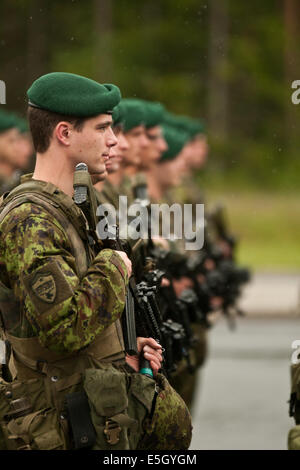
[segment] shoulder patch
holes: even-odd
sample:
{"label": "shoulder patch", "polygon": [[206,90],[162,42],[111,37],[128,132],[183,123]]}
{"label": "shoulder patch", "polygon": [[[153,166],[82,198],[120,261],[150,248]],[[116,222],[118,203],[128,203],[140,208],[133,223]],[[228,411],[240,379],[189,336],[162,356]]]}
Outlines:
{"label": "shoulder patch", "polygon": [[74,293],[72,288],[68,281],[68,279],[56,261],[50,261],[43,266],[37,269],[29,275],[22,276],[22,281],[27,292],[38,313],[42,314],[73,295]]}
{"label": "shoulder patch", "polygon": [[49,272],[47,273],[37,274],[34,278],[31,283],[31,287],[36,296],[42,300],[48,303],[54,303],[56,296],[56,285],[55,280],[52,274]]}

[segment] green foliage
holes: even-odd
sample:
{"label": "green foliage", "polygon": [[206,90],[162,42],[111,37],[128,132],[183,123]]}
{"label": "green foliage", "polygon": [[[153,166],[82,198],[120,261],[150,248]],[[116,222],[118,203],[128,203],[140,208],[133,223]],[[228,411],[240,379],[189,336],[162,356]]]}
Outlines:
{"label": "green foliage", "polygon": [[238,239],[237,257],[239,264],[246,265],[254,269],[274,270],[299,271],[300,259],[299,245],[300,215],[300,210],[297,193],[282,191],[279,195],[277,192],[256,190],[244,186],[243,191],[234,189],[219,191],[210,190],[209,206],[213,206],[217,201],[225,204],[229,226]]}

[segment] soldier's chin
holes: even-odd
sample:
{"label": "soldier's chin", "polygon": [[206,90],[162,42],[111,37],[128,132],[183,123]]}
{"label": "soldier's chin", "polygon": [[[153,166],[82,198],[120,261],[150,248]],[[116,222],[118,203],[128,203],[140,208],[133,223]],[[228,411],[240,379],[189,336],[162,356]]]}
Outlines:
{"label": "soldier's chin", "polygon": [[98,182],[103,181],[105,180],[108,174],[106,168],[104,171],[97,173],[91,173],[91,175],[92,183],[95,184]]}
{"label": "soldier's chin", "polygon": [[117,172],[120,168],[120,166],[118,162],[116,160],[114,163],[106,165],[106,169],[108,174],[111,174]]}

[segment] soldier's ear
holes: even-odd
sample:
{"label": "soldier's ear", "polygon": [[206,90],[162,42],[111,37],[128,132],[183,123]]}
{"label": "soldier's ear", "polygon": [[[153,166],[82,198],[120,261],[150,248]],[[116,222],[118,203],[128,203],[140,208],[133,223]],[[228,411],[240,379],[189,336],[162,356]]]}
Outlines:
{"label": "soldier's ear", "polygon": [[69,146],[70,144],[70,137],[72,132],[70,123],[69,123],[65,121],[60,121],[56,126],[54,131],[54,135],[59,142],[63,145],[65,146]]}

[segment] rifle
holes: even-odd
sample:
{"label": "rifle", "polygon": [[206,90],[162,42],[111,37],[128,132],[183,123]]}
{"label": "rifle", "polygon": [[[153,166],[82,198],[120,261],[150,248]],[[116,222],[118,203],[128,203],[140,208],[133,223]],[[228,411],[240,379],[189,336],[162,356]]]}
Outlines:
{"label": "rifle", "polygon": [[[80,163],[76,166],[74,178],[74,201],[82,210],[88,222],[89,230],[89,236],[97,245],[99,242],[98,236],[96,230],[96,208],[97,208],[94,190],[88,170],[87,164]],[[126,352],[130,355],[138,354],[137,348],[135,324],[134,317],[132,293],[130,289],[128,289],[126,297],[124,328],[124,339],[126,347]],[[111,248],[117,250],[124,251],[118,239],[116,240],[110,239]]]}
{"label": "rifle", "polygon": [[90,246],[92,246],[98,251],[100,250],[101,246],[96,230],[96,220],[95,216],[97,207],[97,203],[90,175],[88,172],[88,166],[84,163],[80,163],[76,165],[75,171],[73,187],[74,187],[74,201],[77,206],[81,209],[86,219],[88,228],[88,239]]}
{"label": "rifle", "polygon": [[[98,236],[96,230],[96,199],[88,169],[86,164],[82,163],[76,166],[74,178],[74,201],[83,211],[88,221],[90,234],[95,241],[99,242]],[[126,353],[130,355],[138,355],[136,327],[136,308],[139,304],[136,293],[135,281],[131,276],[127,289],[124,312],[121,319],[122,323],[124,337],[125,349]],[[105,246],[115,250],[127,252],[129,249],[128,244],[126,244],[119,239],[118,226],[109,226],[107,222],[107,233],[108,237],[104,242],[102,239],[102,247]],[[153,373],[150,367],[150,362],[143,358],[140,364],[140,373],[153,378]],[[138,246],[138,241],[132,249],[133,252]]]}
{"label": "rifle", "polygon": [[[244,314],[236,305],[236,300],[240,294],[240,287],[249,280],[250,274],[248,270],[243,268],[238,268],[232,260],[224,259],[220,251],[210,243],[206,242],[203,249],[188,256],[178,253],[167,252],[160,248],[156,247],[152,253],[156,258],[159,268],[165,270],[171,278],[189,277],[193,282],[193,289],[184,293],[180,300],[184,302],[189,314],[190,321],[193,323],[201,323],[207,327],[211,327],[208,316],[212,309],[210,301],[212,297],[223,297],[223,304],[221,309],[228,320],[230,328],[234,326],[231,314],[235,311],[239,316]],[[205,262],[209,259],[213,260],[215,264],[214,269],[207,269]],[[204,279],[199,283],[199,275]]]}
{"label": "rifle", "polygon": [[[148,212],[148,221],[150,220],[150,200],[148,196],[147,185],[148,184],[144,181],[143,177],[138,177],[142,175],[137,175],[136,178],[136,183],[134,187],[133,188],[134,198],[135,196],[134,204],[140,204],[141,207],[146,207],[146,208]],[[154,248],[154,244],[152,238],[151,228],[151,224],[148,222],[148,239],[147,248],[146,252],[148,252]],[[146,256],[146,254],[144,251],[144,255]]]}
{"label": "rifle", "polygon": [[[160,317],[158,322],[159,324],[162,343],[165,349],[165,361],[167,371],[172,372],[176,370],[176,362],[180,362],[184,358],[187,360],[188,368],[192,373],[192,369],[189,356],[189,349],[195,344],[195,338],[192,331],[191,324],[190,312],[193,312],[193,321],[197,316],[197,322],[201,316],[201,321],[204,321],[203,316],[195,304],[195,296],[193,296],[193,302],[190,301],[191,295],[187,293],[185,298],[177,299],[172,286],[159,289],[158,296],[162,308],[166,306],[164,318]],[[148,228],[148,242],[146,252],[146,260],[151,263],[158,266],[158,269],[152,271],[152,276],[161,269],[167,277],[170,273],[171,265],[173,261],[173,254],[162,249],[153,243],[152,236],[151,227],[149,223]],[[150,220],[150,202],[147,191],[147,183],[142,179],[137,177],[134,193],[135,199],[134,203],[138,203],[142,206],[147,208],[148,212],[148,220]],[[145,273],[143,278],[149,281],[149,274]],[[172,307],[169,310],[170,303],[170,299]]]}
{"label": "rifle", "polygon": [[[191,329],[188,323],[184,326],[182,320],[182,315],[178,317],[178,321],[176,321],[169,315],[163,315],[158,301],[162,299],[161,293],[165,288],[161,289],[160,284],[165,272],[156,268],[155,261],[151,258],[147,256],[145,270],[142,281],[136,286],[139,300],[141,305],[141,310],[144,314],[141,319],[145,319],[146,327],[151,334],[164,348],[164,356],[163,371],[167,376],[177,370],[177,365],[181,360],[185,358],[190,366],[189,355],[189,345],[187,337],[187,329]],[[172,305],[175,309],[179,310],[179,305]],[[167,305],[169,305],[169,299]]]}

